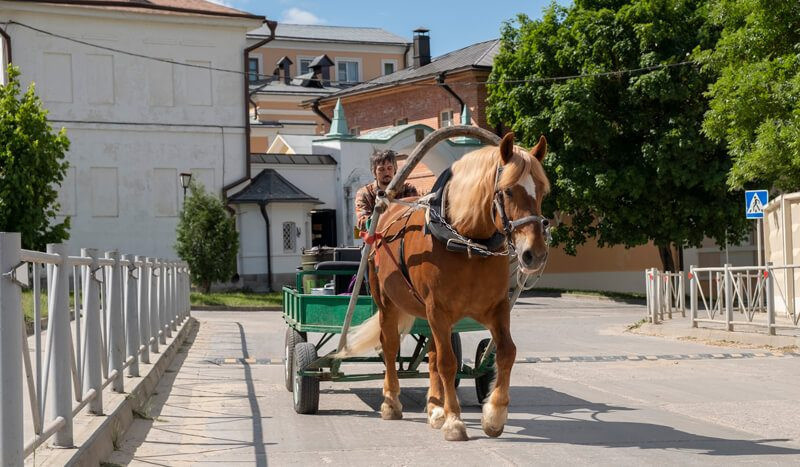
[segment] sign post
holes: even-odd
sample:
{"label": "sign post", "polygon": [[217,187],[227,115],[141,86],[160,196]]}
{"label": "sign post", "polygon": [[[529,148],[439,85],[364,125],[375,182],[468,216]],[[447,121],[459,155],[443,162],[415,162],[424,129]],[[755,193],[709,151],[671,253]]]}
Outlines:
{"label": "sign post", "polygon": [[[768,203],[768,190],[747,190],[745,193],[745,214],[747,219],[756,219],[757,251],[757,266],[760,267],[764,264],[762,248],[762,230],[764,213],[764,209]],[[760,306],[763,302],[759,298]]]}
{"label": "sign post", "polygon": [[764,209],[768,202],[768,190],[747,190],[745,193],[745,214],[747,219],[756,219],[757,223],[756,227],[757,243],[758,266],[763,266],[762,241],[762,226],[764,214]]}

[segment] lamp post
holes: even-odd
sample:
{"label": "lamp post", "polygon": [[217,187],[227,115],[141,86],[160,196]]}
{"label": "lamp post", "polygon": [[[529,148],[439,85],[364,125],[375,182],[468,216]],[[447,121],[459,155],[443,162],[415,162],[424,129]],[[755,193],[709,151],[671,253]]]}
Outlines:
{"label": "lamp post", "polygon": [[184,199],[185,201],[186,193],[191,181],[192,175],[191,173],[183,172],[185,173],[180,173],[179,176],[180,182],[183,189]]}

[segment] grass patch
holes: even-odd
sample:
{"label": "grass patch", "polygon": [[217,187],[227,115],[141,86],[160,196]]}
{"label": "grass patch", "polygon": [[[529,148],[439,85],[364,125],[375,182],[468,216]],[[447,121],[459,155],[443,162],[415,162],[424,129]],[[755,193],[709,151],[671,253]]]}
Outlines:
{"label": "grass patch", "polygon": [[640,328],[641,326],[647,322],[648,322],[647,318],[643,318],[638,321],[628,326],[627,327],[628,332],[629,331]]}
{"label": "grass patch", "polygon": [[[25,322],[33,322],[34,304],[34,296],[32,290],[24,290],[22,293],[22,309]],[[47,297],[45,293],[40,293],[40,304],[41,314],[42,318],[47,317],[48,313]]]}
{"label": "grass patch", "polygon": [[609,291],[587,290],[573,289],[551,288],[540,288],[538,287],[526,292],[527,294],[546,293],[553,293],[563,295],[584,295],[609,298],[610,299],[625,301],[626,300],[631,300],[638,301],[647,299],[645,293],[633,293]]}
{"label": "grass patch", "polygon": [[228,306],[232,307],[243,306],[251,307],[268,306],[278,306],[282,305],[282,293],[278,292],[270,293],[240,292],[228,292],[208,293],[192,292],[190,300],[192,305],[211,306]]}

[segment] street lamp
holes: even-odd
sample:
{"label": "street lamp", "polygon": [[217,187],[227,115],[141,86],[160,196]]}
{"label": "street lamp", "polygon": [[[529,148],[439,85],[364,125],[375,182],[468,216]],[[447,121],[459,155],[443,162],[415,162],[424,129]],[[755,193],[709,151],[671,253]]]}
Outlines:
{"label": "street lamp", "polygon": [[191,181],[192,175],[193,174],[189,173],[184,172],[179,174],[180,182],[183,189],[184,198],[185,200],[187,188],[189,187]]}

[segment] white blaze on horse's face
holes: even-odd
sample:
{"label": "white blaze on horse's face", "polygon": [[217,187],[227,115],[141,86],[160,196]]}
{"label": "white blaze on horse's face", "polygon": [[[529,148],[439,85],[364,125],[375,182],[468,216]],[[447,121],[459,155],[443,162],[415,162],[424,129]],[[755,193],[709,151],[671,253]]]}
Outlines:
{"label": "white blaze on horse's face", "polygon": [[536,196],[536,188],[534,180],[532,175],[528,174],[520,181],[520,185],[524,188],[526,192],[531,198],[535,200]]}
{"label": "white blaze on horse's face", "polygon": [[[537,233],[545,234],[538,223],[530,223],[519,228],[513,235],[515,248],[518,253],[519,267],[524,273],[529,274],[536,272],[542,267],[547,256],[546,249],[538,248],[537,241]],[[519,203],[528,206],[532,208],[536,206],[536,186],[532,174],[527,174],[519,180],[517,185],[523,188],[528,198],[527,203]],[[532,209],[528,215],[533,215],[537,213]]]}

